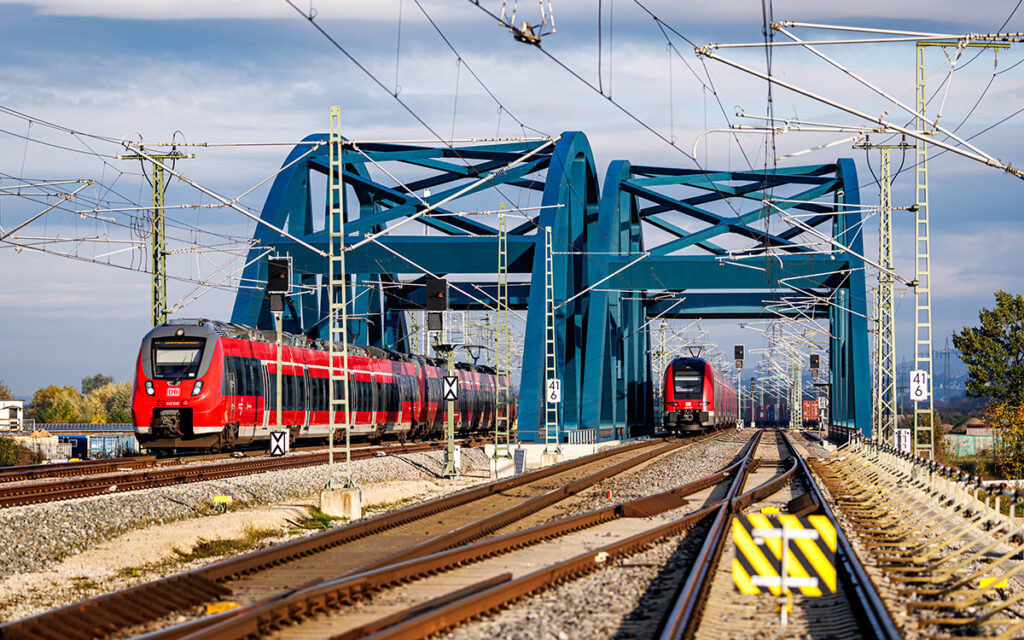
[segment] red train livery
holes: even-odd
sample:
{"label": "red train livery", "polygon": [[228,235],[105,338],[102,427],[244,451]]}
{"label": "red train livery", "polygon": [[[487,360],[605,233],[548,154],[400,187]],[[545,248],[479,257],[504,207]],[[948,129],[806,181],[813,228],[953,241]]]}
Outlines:
{"label": "red train livery", "polygon": [[664,380],[664,428],[673,432],[693,432],[734,425],[738,417],[738,401],[735,389],[716,368],[702,358],[674,358],[666,369]]}
{"label": "red train livery", "polygon": [[[143,340],[137,362],[132,404],[135,432],[141,446],[153,449],[195,448],[221,450],[269,438],[270,431],[276,424],[276,391],[277,357],[276,332],[201,319],[174,321],[155,327]],[[349,346],[348,368],[351,373],[349,397],[352,434],[375,440],[389,433],[420,437],[440,434],[447,418],[447,403],[442,400],[442,378],[448,373],[444,361],[422,356],[410,356],[375,348]],[[290,430],[292,439],[326,439],[329,429],[329,384],[327,344],[284,333],[282,353],[282,425]],[[492,368],[458,363],[455,374],[459,379],[459,397],[455,404],[454,421],[460,433],[494,428],[497,406],[497,376]],[[505,403],[514,421],[516,397],[510,391]],[[343,412],[336,411],[336,430],[343,423]],[[336,382],[338,398],[342,394],[341,382]],[[343,361],[336,355],[336,368]]]}

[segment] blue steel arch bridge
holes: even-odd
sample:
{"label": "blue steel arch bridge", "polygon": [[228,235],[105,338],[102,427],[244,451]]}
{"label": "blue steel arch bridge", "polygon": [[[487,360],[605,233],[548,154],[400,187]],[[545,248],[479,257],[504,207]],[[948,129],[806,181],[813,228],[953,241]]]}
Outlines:
{"label": "blue steel arch bridge", "polygon": [[[410,352],[407,311],[424,308],[423,273],[442,275],[459,288],[449,294],[452,309],[479,310],[494,308],[499,232],[486,216],[458,215],[506,200],[525,215],[507,233],[509,296],[512,311],[545,308],[544,226],[552,230],[557,370],[562,382],[561,429],[598,429],[601,439],[647,434],[653,423],[653,379],[662,373],[651,369],[648,318],[777,318],[786,297],[799,293],[819,302],[799,309],[801,316],[827,321],[830,341],[831,422],[871,430],[866,290],[858,183],[854,161],[753,171],[707,171],[612,161],[601,178],[587,138],[582,132],[565,132],[554,141],[512,141],[454,146],[345,142],[342,155],[347,270],[359,293],[351,298],[350,315],[365,319],[349,329],[355,342]],[[326,258],[304,245],[327,252],[327,175],[330,167],[327,134],[314,134],[291,151],[271,187],[260,217],[302,243],[258,224],[243,282],[266,281],[266,260],[256,259],[269,247],[293,258],[293,284],[309,293],[288,298],[284,330],[326,338]],[[518,430],[520,441],[544,440],[544,313],[526,315]],[[236,296],[231,321],[267,329],[274,327],[266,297],[244,288]],[[381,233],[432,206],[431,214],[352,249],[368,234]],[[807,227],[834,243],[827,252],[806,243]]]}

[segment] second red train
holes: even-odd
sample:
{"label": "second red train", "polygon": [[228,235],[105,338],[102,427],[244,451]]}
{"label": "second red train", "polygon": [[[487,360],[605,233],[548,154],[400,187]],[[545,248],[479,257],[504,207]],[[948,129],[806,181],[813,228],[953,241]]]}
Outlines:
{"label": "second red train", "polygon": [[663,425],[666,430],[677,433],[706,431],[717,428],[734,426],[738,417],[738,400],[735,388],[715,367],[703,359],[682,357],[671,360],[664,375],[664,418]]}

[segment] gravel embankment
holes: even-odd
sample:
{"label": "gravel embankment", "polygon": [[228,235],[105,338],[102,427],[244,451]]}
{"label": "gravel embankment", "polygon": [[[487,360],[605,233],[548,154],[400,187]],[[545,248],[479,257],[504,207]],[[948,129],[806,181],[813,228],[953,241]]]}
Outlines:
{"label": "gravel embankment", "polygon": [[[128,531],[153,525],[208,515],[213,512],[212,497],[217,496],[232,496],[234,509],[277,503],[315,494],[326,484],[328,472],[324,465],[130,492],[4,509],[0,513],[0,539],[6,541],[0,547],[0,578],[40,570],[55,565],[62,559]],[[357,484],[436,477],[443,469],[441,451],[382,457],[352,462],[353,476]],[[485,480],[489,462],[481,449],[462,449],[463,473],[474,470],[474,478],[461,480],[453,486],[457,489]]]}

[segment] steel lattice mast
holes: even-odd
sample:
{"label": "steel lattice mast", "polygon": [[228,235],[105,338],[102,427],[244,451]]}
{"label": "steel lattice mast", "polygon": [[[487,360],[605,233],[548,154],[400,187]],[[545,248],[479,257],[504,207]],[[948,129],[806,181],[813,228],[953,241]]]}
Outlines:
{"label": "steel lattice mast", "polygon": [[[927,160],[927,144],[919,137],[916,144],[915,199],[917,207],[915,218],[915,261],[916,275],[914,357],[916,371],[925,371],[930,385],[932,380],[932,338],[931,305],[929,206]],[[934,450],[933,415],[932,395],[930,393],[923,407],[921,402],[914,402],[914,424],[913,451],[919,455],[930,458]],[[925,43],[918,43],[916,50],[916,106],[919,116],[916,120],[916,131],[922,135],[927,133],[927,124],[924,116],[927,103],[925,57]]]}
{"label": "steel lattice mast", "polygon": [[854,147],[880,150],[881,163],[880,174],[879,265],[878,286],[875,293],[874,317],[875,339],[873,411],[874,437],[890,445],[894,444],[898,417],[897,408],[895,337],[895,291],[891,177],[891,149],[912,149],[910,144],[880,145],[865,143]]}
{"label": "steel lattice mast", "polygon": [[553,263],[551,241],[551,228],[546,226],[544,230],[545,272],[545,308],[544,312],[545,324],[545,372],[546,376],[545,393],[545,421],[544,425],[545,437],[545,453],[560,453],[560,442],[558,430],[558,403],[551,400],[551,391],[546,385],[557,379],[556,356],[556,328],[555,330]]}
{"label": "steel lattice mast", "polygon": [[[330,152],[330,194],[328,224],[329,241],[327,285],[328,301],[329,407],[329,489],[354,487],[351,469],[349,389],[347,286],[344,245],[344,202],[342,148],[340,129],[340,107],[332,106],[330,110],[331,119],[329,144]],[[335,447],[336,408],[340,408],[345,436],[344,448]],[[335,464],[335,453],[343,451],[345,458],[344,476],[339,477],[340,473]],[[341,367],[339,371],[336,340],[341,339]]]}
{"label": "steel lattice mast", "polygon": [[155,160],[159,162],[152,162],[152,224],[151,247],[151,325],[155,327],[166,322],[168,305],[167,292],[165,198],[166,183],[164,161],[171,160],[194,158],[194,154],[183,154],[174,149],[168,154],[134,154],[116,156],[121,159]]}
{"label": "steel lattice mast", "polygon": [[498,269],[497,336],[495,358],[497,373],[496,394],[497,392],[495,431],[495,443],[494,458],[511,457],[510,444],[511,438],[509,381],[511,373],[510,353],[511,347],[511,330],[509,322],[507,225],[504,202],[502,202],[498,214],[499,229],[498,240]]}

